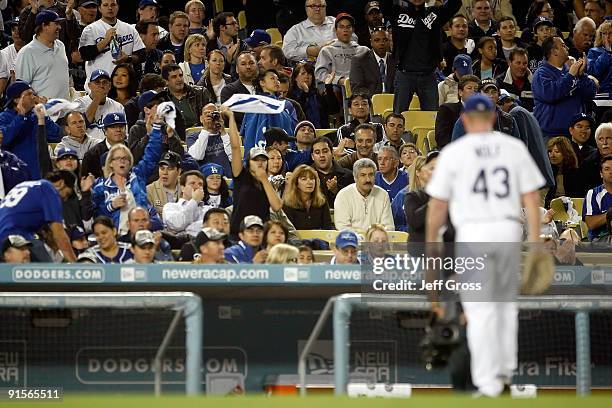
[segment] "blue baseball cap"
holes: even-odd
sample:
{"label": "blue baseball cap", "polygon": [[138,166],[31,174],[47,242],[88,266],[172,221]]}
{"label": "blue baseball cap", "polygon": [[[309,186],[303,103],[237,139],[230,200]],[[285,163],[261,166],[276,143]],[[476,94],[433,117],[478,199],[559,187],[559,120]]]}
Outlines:
{"label": "blue baseball cap", "polygon": [[21,80],[17,80],[7,87],[6,91],[6,95],[7,103],[10,102],[14,99],[20,97],[23,92],[27,90],[32,89],[29,83],[25,81]]}
{"label": "blue baseball cap", "polygon": [[271,37],[265,30],[261,29],[255,29],[244,41],[249,47],[253,48],[262,45],[267,45],[271,43]]}
{"label": "blue baseball cap", "polygon": [[215,163],[208,163],[204,165],[203,165],[200,170],[203,174],[206,178],[207,177],[214,174],[218,174],[222,176],[224,175],[224,171],[223,167]]}
{"label": "blue baseball cap", "polygon": [[101,69],[97,69],[93,71],[90,76],[90,82],[91,82],[95,81],[101,77],[105,77],[110,80],[111,78],[110,74],[106,71]]}
{"label": "blue baseball cap", "polygon": [[554,27],[554,26],[553,22],[549,19],[545,17],[541,16],[539,16],[533,21],[532,26],[533,31],[536,31],[538,26],[543,25],[547,25],[550,27]]}
{"label": "blue baseball cap", "polygon": [[59,160],[64,157],[68,156],[72,156],[78,159],[78,154],[75,150],[68,147],[61,147],[58,151],[56,156],[57,160]]}
{"label": "blue baseball cap", "polygon": [[492,101],[488,96],[478,93],[476,93],[468,98],[465,102],[464,109],[464,113],[480,112],[480,113],[489,112],[495,112],[495,107]]}
{"label": "blue baseball cap", "polygon": [[106,128],[110,126],[116,125],[119,124],[126,125],[127,123],[125,116],[125,114],[121,112],[118,112],[114,113],[110,113],[105,116],[103,120],[103,127]]}
{"label": "blue baseball cap", "polygon": [[77,240],[87,236],[88,235],[84,229],[80,226],[76,225],[71,228],[69,232],[69,236],[71,241]]}
{"label": "blue baseball cap", "polygon": [[140,110],[142,111],[147,104],[148,104],[160,94],[152,89],[141,94],[138,100],[138,105]]}
{"label": "blue baseball cap", "polygon": [[155,0],[141,0],[139,3],[139,9],[146,8],[144,7],[150,6],[154,6],[159,8],[159,5],[157,1]]}
{"label": "blue baseball cap", "polygon": [[358,248],[358,238],[356,233],[348,229],[340,231],[340,232],[336,238],[335,245],[338,248],[342,249],[349,246],[353,247]]}
{"label": "blue baseball cap", "polygon": [[453,69],[458,71],[459,76],[469,75],[473,74],[472,65],[472,61],[471,57],[465,54],[459,54],[454,58],[453,65]]}
{"label": "blue baseball cap", "polygon": [[572,127],[579,122],[587,120],[589,122],[592,129],[595,127],[595,122],[593,118],[593,117],[584,113],[581,113],[574,115],[570,121],[569,127]]}
{"label": "blue baseball cap", "polygon": [[60,22],[65,20],[65,18],[61,18],[57,13],[51,10],[45,9],[46,10],[41,10],[36,14],[35,21],[35,25],[38,26],[44,23],[55,22]]}

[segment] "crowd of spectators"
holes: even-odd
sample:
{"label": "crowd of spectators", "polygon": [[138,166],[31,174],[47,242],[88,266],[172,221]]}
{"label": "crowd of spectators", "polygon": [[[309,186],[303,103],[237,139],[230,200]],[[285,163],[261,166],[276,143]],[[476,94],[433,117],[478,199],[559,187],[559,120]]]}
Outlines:
{"label": "crowd of spectators", "polygon": [[[226,10],[215,14],[211,2],[198,0],[184,2],[107,0],[14,1],[2,11],[4,31],[0,37],[0,90],[3,108],[0,115],[0,243],[4,262],[42,262],[145,263],[165,261],[205,263],[316,263],[314,250],[332,249],[332,263],[359,263],[368,257],[359,253],[360,242],[388,242],[390,230],[408,232],[410,241],[423,241],[428,198],[424,190],[435,168],[438,151],[465,134],[461,118],[465,100],[477,92],[488,96],[497,106],[495,129],[524,141],[547,182],[541,191],[544,222],[549,225],[554,212],[545,210],[559,197],[583,198],[582,217],[589,231],[585,240],[612,242],[612,109],[612,6],[612,0],[537,0],[530,2],[506,0],[308,1],[226,1]],[[416,94],[421,110],[437,113],[431,125],[438,150],[422,151],[406,114]],[[282,113],[234,111],[223,104],[237,96],[284,101]],[[300,230],[335,230],[337,237],[329,242],[301,237]],[[373,96],[393,93],[393,104],[385,114],[373,112]],[[278,27],[283,41],[275,44],[266,28]],[[249,26],[241,28],[237,13],[244,10]],[[452,220],[448,220],[446,240],[452,240]]]}

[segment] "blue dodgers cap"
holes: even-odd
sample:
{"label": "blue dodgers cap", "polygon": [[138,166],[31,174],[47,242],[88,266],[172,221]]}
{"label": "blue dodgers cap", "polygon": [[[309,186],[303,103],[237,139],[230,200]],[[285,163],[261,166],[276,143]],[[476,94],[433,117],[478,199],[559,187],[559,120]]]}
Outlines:
{"label": "blue dodgers cap", "polygon": [[25,81],[21,80],[17,80],[7,87],[6,92],[6,96],[7,102],[9,102],[16,98],[18,98],[23,92],[27,90],[32,89],[29,83]]}
{"label": "blue dodgers cap", "polygon": [[97,69],[93,71],[90,76],[90,82],[95,81],[100,78],[103,77],[105,77],[110,80],[111,78],[110,74],[106,71],[101,69]]}
{"label": "blue dodgers cap", "polygon": [[80,226],[76,225],[71,228],[69,232],[69,236],[71,241],[77,240],[87,236],[88,235],[86,231]]}
{"label": "blue dodgers cap", "polygon": [[454,58],[453,65],[453,69],[458,71],[460,76],[469,75],[473,74],[472,65],[472,61],[471,57],[465,54],[459,54]]}
{"label": "blue dodgers cap", "polygon": [[476,93],[468,98],[465,102],[464,109],[464,113],[480,112],[480,113],[489,112],[495,112],[495,107],[493,103],[489,97],[480,93]]}
{"label": "blue dodgers cap", "polygon": [[335,240],[335,247],[342,249],[346,247],[351,246],[358,248],[359,241],[356,233],[350,230],[341,230]]}
{"label": "blue dodgers cap", "polygon": [[580,113],[575,115],[574,115],[570,121],[569,127],[573,127],[577,123],[585,120],[589,122],[592,128],[596,127],[595,126],[595,122],[593,118],[593,117],[584,113]]}
{"label": "blue dodgers cap", "polygon": [[265,30],[261,29],[255,29],[244,41],[249,47],[253,48],[262,45],[267,45],[271,43],[271,36]]}
{"label": "blue dodgers cap", "polygon": [[36,14],[35,21],[35,25],[38,26],[44,23],[55,22],[60,22],[65,20],[65,18],[61,18],[57,13],[51,10],[45,9],[47,10],[41,10]]}
{"label": "blue dodgers cap", "polygon": [[117,112],[115,113],[110,113],[105,116],[103,120],[103,126],[104,128],[115,125],[119,124],[126,125],[127,123],[125,116],[125,114],[121,112]]}
{"label": "blue dodgers cap", "polygon": [[160,94],[152,89],[141,94],[138,100],[138,105],[140,110],[143,111],[144,107],[148,104]]}
{"label": "blue dodgers cap", "polygon": [[59,160],[67,156],[72,156],[78,159],[78,154],[75,150],[68,147],[61,147],[58,151],[56,156],[57,160]]}
{"label": "blue dodgers cap", "polygon": [[541,25],[547,25],[550,27],[554,27],[554,26],[553,22],[549,19],[545,17],[541,16],[539,16],[533,21],[532,26],[533,31],[537,30],[537,27]]}
{"label": "blue dodgers cap", "polygon": [[154,6],[159,8],[159,5],[157,1],[155,0],[141,0],[139,3],[139,9],[146,8],[144,7],[150,6]]}
{"label": "blue dodgers cap", "polygon": [[203,165],[200,170],[203,174],[206,178],[207,177],[211,175],[218,174],[222,176],[224,175],[224,172],[223,167],[215,163],[208,163],[204,165]]}

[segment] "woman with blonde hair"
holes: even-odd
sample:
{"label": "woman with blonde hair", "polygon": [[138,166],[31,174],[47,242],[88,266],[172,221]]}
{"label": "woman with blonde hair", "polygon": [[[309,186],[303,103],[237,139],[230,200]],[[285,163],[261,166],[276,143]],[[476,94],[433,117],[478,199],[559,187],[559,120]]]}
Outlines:
{"label": "woman with blonde hair", "polygon": [[369,228],[366,233],[366,239],[364,244],[366,248],[366,252],[371,261],[372,258],[381,258],[386,256],[386,251],[388,250],[389,238],[388,232],[386,230],[383,225],[377,224],[372,224]]}
{"label": "woman with blonde hair", "polygon": [[291,245],[287,244],[279,243],[272,248],[269,252],[265,262],[267,264],[297,264],[299,252],[297,248]]}
{"label": "woman with blonde hair", "polygon": [[184,62],[178,63],[183,72],[183,79],[185,84],[192,85],[198,83],[201,79],[205,70],[206,46],[206,41],[204,36],[200,34],[192,34],[186,40],[184,48]]}
{"label": "woman with blonde hair", "polygon": [[[163,229],[163,225],[154,207],[148,202],[146,188],[149,177],[156,171],[161,155],[162,144],[161,137],[161,127],[163,120],[159,115],[149,115],[147,124],[152,130],[142,159],[135,165],[133,155],[126,146],[121,144],[116,144],[109,150],[104,167],[104,179],[94,187],[92,195],[96,216],[103,215],[110,217],[121,235],[128,233],[128,215],[131,209],[139,206],[148,210],[150,215],[151,230]],[[121,113],[114,114],[125,124],[125,117]]]}
{"label": "woman with blonde hair", "polygon": [[[408,232],[408,226],[407,224],[404,206],[405,202],[405,198],[407,194],[420,186],[419,181],[415,174],[415,168],[422,168],[427,157],[421,156],[417,156],[411,163],[407,169],[409,176],[409,182],[407,186],[399,191],[392,201],[391,205],[392,213],[395,225],[395,230],[399,231]],[[406,144],[401,147],[406,147]]]}
{"label": "woman with blonde hair", "polygon": [[293,172],[288,181],[283,199],[283,209],[290,220],[297,230],[303,230],[322,229],[326,230],[333,229],[330,214],[329,206],[320,186],[320,180],[316,171],[311,167],[307,165],[300,165]]}
{"label": "woman with blonde hair", "polygon": [[594,47],[589,50],[588,55],[587,72],[597,78],[600,82],[599,92],[604,93],[608,93],[612,92],[612,21],[604,21],[599,27],[596,32]]}

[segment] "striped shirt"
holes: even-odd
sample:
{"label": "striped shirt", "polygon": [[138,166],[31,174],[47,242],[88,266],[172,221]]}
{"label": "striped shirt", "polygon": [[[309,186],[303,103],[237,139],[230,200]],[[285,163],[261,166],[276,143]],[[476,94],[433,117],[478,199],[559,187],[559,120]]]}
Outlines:
{"label": "striped shirt", "polygon": [[131,251],[131,245],[126,243],[118,242],[117,244],[119,248],[118,252],[116,256],[112,258],[110,258],[102,254],[101,248],[97,245],[89,249],[88,251],[94,254],[98,260],[98,263],[104,264],[111,263],[124,263],[128,260],[133,258],[133,254]]}
{"label": "striped shirt", "polygon": [[[608,192],[603,185],[601,185],[589,190],[583,203],[583,221],[587,215],[588,216],[604,214],[608,209],[612,208],[612,194]],[[607,234],[607,228],[605,224],[604,225],[594,230],[589,230],[589,238],[591,239]]]}

